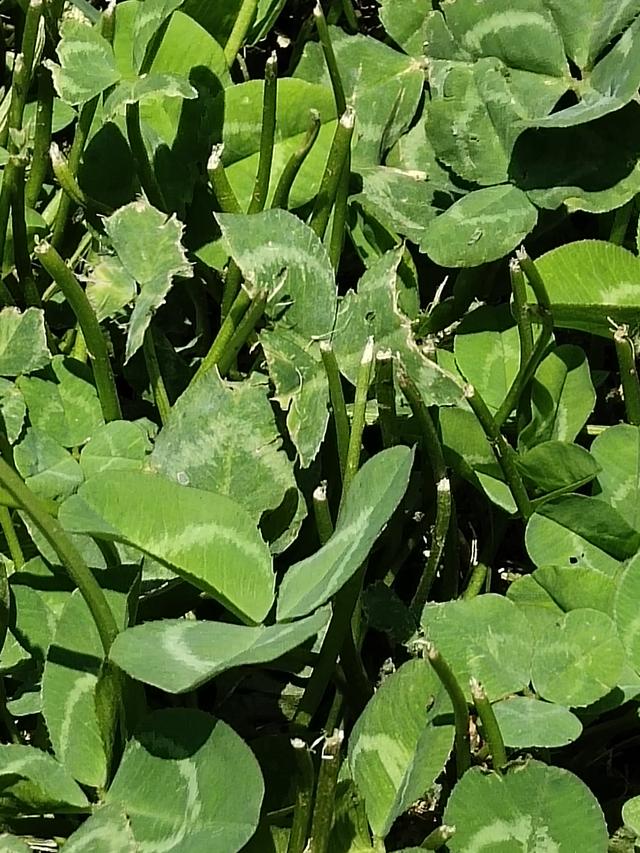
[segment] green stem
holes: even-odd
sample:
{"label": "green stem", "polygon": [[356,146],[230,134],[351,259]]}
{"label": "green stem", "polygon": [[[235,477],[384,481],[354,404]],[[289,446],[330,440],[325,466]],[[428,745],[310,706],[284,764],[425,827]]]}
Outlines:
{"label": "green stem", "polygon": [[332,86],[338,115],[342,115],[345,111],[347,105],[342,82],[325,17],[321,5],[317,2],[313,12],[317,30],[327,66]]}
{"label": "green stem", "polygon": [[481,561],[474,566],[467,586],[462,595],[462,598],[466,600],[474,598],[478,596],[487,578],[488,568],[486,564]]}
{"label": "green stem", "polygon": [[374,350],[374,341],[370,336],[363,352],[357,377],[352,421],[343,480],[342,498],[344,499],[359,468],[363,433],[365,424],[367,398],[371,379]]}
{"label": "green stem", "polygon": [[524,389],[533,376],[545,353],[553,332],[553,318],[546,308],[540,305],[536,307],[538,316],[542,323],[542,328],[532,352],[526,362],[521,362],[517,374],[510,387],[504,400],[495,416],[496,425],[500,428],[509,416],[520,400]]}
{"label": "green stem", "polygon": [[472,678],[470,682],[471,693],[474,703],[482,724],[484,738],[490,750],[494,770],[500,770],[506,766],[508,761],[504,742],[495,714],[484,688],[476,679]]}
{"label": "green stem", "polygon": [[348,106],[338,122],[319,189],[309,221],[310,226],[320,239],[324,238],[333,205],[336,197],[344,166],[348,161],[355,120],[355,112]]}
{"label": "green stem", "polygon": [[357,33],[359,29],[358,20],[351,0],[342,0],[343,13],[348,27],[353,33]]}
{"label": "green stem", "polygon": [[224,322],[231,308],[231,307],[241,291],[242,277],[242,273],[236,262],[232,259],[230,259],[225,281],[224,286],[221,307],[221,317]]}
{"label": "green stem", "polygon": [[327,484],[324,480],[314,491],[312,497],[314,517],[319,540],[322,547],[329,540],[333,533],[334,527],[327,498]]}
{"label": "green stem", "polygon": [[261,291],[253,298],[249,307],[237,326],[218,362],[219,371],[221,376],[226,375],[238,354],[249,338],[264,313],[267,303],[268,295],[266,291]]}
{"label": "green stem", "polygon": [[509,269],[513,298],[513,313],[518,328],[520,347],[520,365],[526,363],[532,354],[534,341],[529,308],[526,294],[525,277],[516,258],[510,260]]}
{"label": "green stem", "polygon": [[171,406],[162,375],[157,355],[153,332],[149,326],[145,333],[143,341],[143,353],[153,395],[163,427],[169,419],[171,410]]}
{"label": "green stem", "polygon": [[545,284],[536,265],[529,257],[523,246],[516,251],[516,259],[527,278],[533,290],[539,306],[551,314],[552,308]]}
{"label": "green stem", "polygon": [[240,289],[209,350],[200,365],[192,381],[195,381],[205,374],[220,361],[244,315],[251,304],[251,298],[244,289]]}
{"label": "green stem", "polygon": [[222,160],[224,146],[221,143],[213,147],[207,166],[209,178],[211,184],[220,210],[225,213],[240,214],[243,212],[239,202],[229,181]]}
{"label": "green stem", "polygon": [[625,407],[628,422],[633,425],[640,425],[640,384],[637,371],[635,345],[629,334],[629,328],[625,325],[621,325],[614,331],[614,342],[619,368]]}
{"label": "green stem", "polygon": [[106,655],[118,632],[118,628],[112,612],[100,586],[65,531],[49,513],[39,499],[25,484],[19,476],[4,460],[0,458],[0,485],[10,494],[55,551],[70,577],[82,595],[92,615]]}
{"label": "green stem", "polygon": [[378,420],[381,432],[383,447],[387,448],[396,444],[396,421],[397,417],[393,371],[393,356],[390,350],[380,350],[376,356],[376,395],[378,406]]}
{"label": "green stem", "polygon": [[632,199],[621,207],[616,210],[614,216],[609,238],[609,242],[623,246],[634,205],[634,200]]}
{"label": "green stem", "polygon": [[347,217],[351,169],[351,157],[349,150],[341,175],[336,194],[329,249],[330,259],[333,269],[337,271],[342,254]]}
{"label": "green stem", "polygon": [[0,145],[5,148],[9,144],[10,150],[15,151],[15,145],[11,140],[10,130],[20,130],[22,126],[23,116],[34,64],[36,43],[43,6],[42,0],[30,0],[26,13],[20,52],[16,56],[14,62],[11,97],[8,119],[4,129],[0,134]]}
{"label": "green stem", "polygon": [[13,246],[14,261],[17,275],[27,306],[41,307],[41,298],[33,276],[30,255],[26,222],[25,197],[25,165],[20,162],[15,165],[16,173],[16,179],[14,183],[11,205]]}
{"label": "green stem", "polygon": [[426,648],[427,658],[448,694],[453,707],[455,726],[455,746],[457,775],[460,779],[471,765],[469,719],[467,703],[463,692],[449,665],[437,650],[432,643],[427,643]]}
{"label": "green stem", "polygon": [[52,168],[57,181],[72,202],[86,210],[106,215],[113,213],[113,209],[94,199],[89,198],[80,187],[66,159],[55,142],[52,142],[49,151]]}
{"label": "green stem", "polygon": [[335,808],[335,793],[341,762],[341,749],[344,733],[336,728],[331,736],[326,738],[322,752],[311,829],[311,835],[309,843],[309,853],[328,853],[330,836],[333,827]]}
{"label": "green stem", "polygon": [[291,189],[301,167],[312,148],[318,136],[321,125],[320,113],[313,108],[310,112],[310,124],[302,144],[289,158],[281,174],[274,193],[272,204],[273,208],[287,209],[289,205],[289,200]]}
{"label": "green stem", "polygon": [[98,395],[104,417],[107,422],[120,419],[122,415],[106,341],[95,313],[84,291],[75,276],[55,249],[48,243],[44,241],[38,244],[35,251],[46,271],[56,282],[76,316],[86,342],[87,348],[92,358],[92,366]]}
{"label": "green stem", "polygon": [[19,570],[25,563],[24,557],[11,515],[9,509],[4,506],[0,506],[0,524],[6,540],[10,555],[16,569]]}
{"label": "green stem", "polygon": [[464,386],[464,396],[478,419],[491,445],[513,497],[520,515],[526,522],[532,513],[532,506],[521,477],[515,462],[515,452],[502,435],[499,428],[484,401],[472,385],[468,384]]}
{"label": "green stem", "polygon": [[[77,176],[81,160],[98,104],[99,96],[97,96],[82,107],[75,129],[73,141],[68,155],[67,162],[69,170],[73,176]],[[51,243],[54,249],[58,250],[62,244],[72,205],[70,196],[63,192],[61,196],[52,229]]]}
{"label": "green stem", "polygon": [[343,391],[340,373],[336,357],[330,342],[325,340],[320,342],[320,351],[328,382],[330,401],[333,415],[341,476],[344,479],[346,469],[350,435],[349,421]]}
{"label": "green stem", "polygon": [[26,186],[25,195],[27,206],[33,208],[39,198],[49,165],[48,155],[51,138],[54,96],[53,84],[50,71],[44,66],[40,66],[38,70],[38,99],[37,104],[34,142],[29,175]]}
{"label": "green stem", "polygon": [[312,757],[305,741],[299,738],[294,738],[291,742],[293,747],[297,773],[296,778],[296,798],[295,802],[293,820],[286,853],[304,853],[306,845],[313,803],[313,798],[315,779],[315,775]]}
{"label": "green stem", "polygon": [[258,6],[259,0],[243,0],[243,1],[224,49],[224,56],[228,67],[231,68],[241,48],[253,22]]}
{"label": "green stem", "polygon": [[147,149],[142,132],[140,117],[140,107],[139,103],[126,104],[125,118],[128,141],[134,159],[137,175],[141,185],[151,205],[164,212],[169,212],[164,195],[156,177]]}
{"label": "green stem", "polygon": [[265,69],[265,78],[263,98],[261,136],[258,166],[254,188],[247,212],[252,215],[264,209],[268,195],[274,151],[277,104],[277,57],[274,51],[267,61]]}

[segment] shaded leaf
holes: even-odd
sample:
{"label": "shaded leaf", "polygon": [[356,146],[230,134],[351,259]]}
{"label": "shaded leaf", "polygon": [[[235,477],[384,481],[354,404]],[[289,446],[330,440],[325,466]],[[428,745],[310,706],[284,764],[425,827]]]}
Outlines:
{"label": "shaded leaf", "polygon": [[453,743],[453,727],[450,701],[431,667],[424,660],[414,660],[406,663],[384,681],[357,721],[349,741],[349,762],[354,779],[363,798],[369,823],[376,837],[387,836],[394,820],[431,787],[448,759]]}
{"label": "shaded leaf", "polygon": [[37,370],[48,364],[51,358],[47,344],[43,313],[41,309],[28,308],[22,313],[16,308],[8,307],[0,310],[0,376],[15,376]]}
{"label": "shaded leaf", "polygon": [[80,453],[80,466],[85,478],[92,477],[105,471],[120,470],[138,470],[142,468],[145,458],[152,448],[149,433],[152,426],[150,422],[138,421],[113,421],[98,427]]}
{"label": "shaded leaf", "polygon": [[582,732],[582,725],[579,719],[566,708],[532,698],[516,696],[494,703],[493,708],[505,744],[510,747],[520,749],[532,747],[562,747],[578,739]]}
{"label": "shaded leaf", "polygon": [[601,467],[597,482],[597,496],[618,511],[628,524],[636,531],[640,531],[640,428],[627,424],[617,424],[608,428],[595,438],[591,446],[591,452]]}
{"label": "shaded leaf", "polygon": [[[188,846],[190,853],[208,853],[213,849],[239,851],[257,828],[264,787],[258,763],[250,750],[228,725],[200,711],[188,709],[170,709],[155,712],[147,717],[129,743],[107,796],[107,802],[121,807],[128,816],[135,841],[143,848],[178,852]],[[243,797],[236,796],[240,788]]]}
{"label": "shaded leaf", "polygon": [[92,813],[82,826],[73,832],[65,843],[68,853],[126,853],[138,853],[139,848],[134,840],[128,818],[123,810],[116,806],[107,805],[102,806]]}
{"label": "shaded leaf", "polygon": [[381,532],[400,502],[408,485],[414,453],[406,447],[398,446],[380,452],[367,461],[357,473],[344,500],[333,534],[326,544],[311,556],[291,566],[285,575],[278,593],[277,617],[279,621],[288,621],[309,613],[329,600],[355,573],[363,563]]}
{"label": "shaded leaf", "polygon": [[66,497],[74,491],[84,479],[82,469],[70,453],[48,434],[38,429],[29,428],[21,442],[14,447],[14,460],[18,471],[32,490],[39,496],[53,500]]}
{"label": "shaded leaf", "polygon": [[0,782],[2,786],[0,797],[0,807],[4,813],[24,813],[70,812],[89,808],[89,803],[82,790],[64,768],[50,755],[32,746],[12,745],[0,745]]}
{"label": "shaded leaf", "polygon": [[329,618],[329,608],[323,608],[305,619],[285,625],[250,627],[208,621],[176,620],[164,620],[145,623],[120,633],[111,648],[110,657],[121,668],[134,678],[170,693],[181,693],[193,690],[228,669],[273,661],[325,629]]}

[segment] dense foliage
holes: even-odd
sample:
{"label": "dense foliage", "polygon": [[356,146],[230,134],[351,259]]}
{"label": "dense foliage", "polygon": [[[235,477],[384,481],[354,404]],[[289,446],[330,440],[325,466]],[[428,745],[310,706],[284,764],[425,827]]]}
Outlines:
{"label": "dense foliage", "polygon": [[453,853],[632,852],[640,843],[640,780],[637,775],[640,695],[640,390],[636,368],[640,291],[638,219],[640,183],[640,0],[407,0],[308,2],[304,0],[72,0],[7,0],[1,4],[0,233],[0,849],[111,853],[353,853],[439,849]]}

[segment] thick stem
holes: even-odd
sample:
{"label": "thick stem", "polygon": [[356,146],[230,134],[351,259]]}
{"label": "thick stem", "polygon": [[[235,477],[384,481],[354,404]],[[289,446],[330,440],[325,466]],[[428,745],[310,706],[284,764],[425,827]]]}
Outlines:
{"label": "thick stem", "polygon": [[261,291],[253,298],[249,307],[237,326],[218,362],[218,366],[221,376],[226,375],[234,362],[241,349],[248,340],[264,313],[267,304],[268,296],[267,291]]}
{"label": "thick stem", "polygon": [[417,588],[410,605],[411,612],[419,618],[426,604],[442,558],[445,550],[449,528],[452,506],[451,484],[448,477],[444,477],[436,483],[436,517],[432,532],[429,554]]}
{"label": "thick stem", "polygon": [[230,259],[224,284],[221,308],[221,316],[223,323],[227,317],[235,300],[236,300],[241,291],[242,278],[243,278],[240,268],[234,260]]}
{"label": "thick stem", "polygon": [[462,595],[462,598],[466,600],[474,598],[479,595],[487,577],[488,569],[487,564],[480,562],[474,566],[469,580],[467,586]]}
{"label": "thick stem", "polygon": [[351,166],[351,157],[349,151],[343,168],[336,194],[329,249],[330,260],[334,270],[338,269],[343,249],[348,207]]}
{"label": "thick stem", "polygon": [[239,202],[229,181],[222,161],[223,151],[223,144],[218,144],[213,147],[207,166],[209,178],[212,187],[220,210],[225,213],[240,214],[243,212]]}
{"label": "thick stem", "polygon": [[515,463],[515,452],[502,435],[499,428],[484,401],[472,385],[466,384],[464,390],[464,396],[474,412],[492,446],[494,453],[513,496],[519,513],[526,522],[532,513],[532,506],[520,474]]}
{"label": "thick stem", "polygon": [[45,507],[26,485],[19,476],[4,460],[0,458],[0,484],[15,500],[55,551],[70,577],[81,593],[90,611],[98,631],[105,654],[108,655],[110,647],[118,632],[118,628],[112,612],[101,588],[74,545],[58,522],[48,513]]}
{"label": "thick stem", "polygon": [[242,5],[235,20],[234,25],[224,48],[224,54],[227,66],[230,68],[242,46],[254,19],[258,5],[259,0],[243,0]]}
{"label": "thick stem", "polygon": [[258,166],[254,188],[247,212],[252,215],[264,209],[268,194],[272,167],[275,137],[277,101],[277,57],[274,51],[266,62],[263,102],[261,138]]}
{"label": "thick stem", "polygon": [[40,66],[38,70],[38,98],[36,112],[35,134],[29,175],[26,186],[25,195],[27,206],[33,208],[39,198],[48,169],[49,163],[48,155],[51,137],[54,95],[53,84],[50,71],[44,66]]}
{"label": "thick stem", "polygon": [[336,729],[331,736],[326,737],[321,757],[311,830],[311,837],[309,843],[309,853],[328,853],[330,836],[334,821],[335,805],[335,793],[341,762],[341,747],[344,737],[344,731]]}
{"label": "thick stem", "polygon": [[209,350],[200,365],[192,381],[196,380],[208,372],[211,368],[219,363],[243,317],[251,304],[251,298],[245,290],[240,289]]}
{"label": "thick stem", "polygon": [[24,556],[18,538],[10,511],[6,506],[0,506],[0,524],[8,546],[10,555],[16,569],[20,569],[25,564]]}
{"label": "thick stem", "polygon": [[321,240],[324,237],[336,196],[344,167],[348,161],[355,120],[355,113],[351,107],[347,107],[341,117],[336,129],[320,186],[309,222],[310,226]]}
{"label": "thick stem", "polygon": [[330,512],[327,496],[327,484],[324,480],[314,491],[312,497],[314,517],[319,540],[322,547],[330,538],[333,533],[334,527]]}
{"label": "thick stem", "polygon": [[320,113],[313,108],[310,112],[310,124],[301,146],[290,156],[281,174],[273,196],[272,208],[288,209],[291,189],[305,160],[316,140],[321,126]]}
{"label": "thick stem", "polygon": [[21,162],[16,163],[16,179],[14,183],[11,204],[14,261],[18,280],[21,286],[25,301],[28,306],[41,307],[41,298],[34,279],[31,263],[26,222],[25,195],[25,165]]}
{"label": "thick stem", "polygon": [[55,281],[67,300],[77,319],[85,339],[88,351],[92,358],[92,367],[99,399],[105,421],[120,420],[122,416],[106,341],[94,311],[84,291],[75,276],[55,249],[45,241],[38,243],[35,251],[46,271]]}
{"label": "thick stem", "polygon": [[376,395],[378,406],[378,420],[381,432],[383,447],[387,448],[396,444],[396,420],[397,416],[393,372],[393,356],[390,350],[381,350],[376,355]]}
{"label": "thick stem", "polygon": [[455,746],[457,775],[460,779],[471,765],[469,722],[468,708],[465,696],[455,676],[447,663],[432,643],[427,643],[426,648],[427,658],[448,694],[453,706],[455,726]]}
{"label": "thick stem", "polygon": [[166,424],[169,418],[171,410],[171,406],[162,375],[157,355],[152,328],[148,328],[145,333],[143,341],[143,353],[153,395],[162,425]]}
{"label": "thick stem", "polygon": [[516,259],[526,276],[540,306],[551,314],[552,308],[545,284],[536,265],[529,257],[523,246],[516,251]]}
{"label": "thick stem", "polygon": [[420,848],[430,850],[438,850],[442,847],[455,835],[456,827],[444,824],[432,831],[420,845]]}
{"label": "thick stem", "polygon": [[50,160],[55,177],[65,193],[72,202],[86,210],[93,211],[106,215],[113,213],[113,209],[94,199],[89,198],[80,187],[75,176],[69,167],[69,163],[60,150],[56,142],[52,142],[50,148]]}
{"label": "thick stem", "polygon": [[331,406],[333,415],[341,476],[344,478],[346,468],[350,434],[349,421],[344,397],[340,372],[334,351],[330,342],[325,340],[320,342],[320,351],[328,382]]}
{"label": "thick stem", "polygon": [[640,425],[640,384],[637,371],[635,345],[629,334],[629,328],[625,325],[621,325],[614,331],[614,342],[619,368],[625,408],[628,422],[633,425]]}
{"label": "thick stem", "polygon": [[616,210],[614,216],[609,237],[609,242],[623,246],[634,205],[634,200],[632,199],[621,207]]}
{"label": "thick stem", "polygon": [[374,351],[374,341],[370,336],[363,352],[357,377],[352,421],[343,480],[342,498],[344,499],[359,468],[363,434],[365,423],[367,398],[371,379]]}
{"label": "thick stem", "polygon": [[317,2],[313,12],[314,17],[318,34],[323,51],[333,90],[338,116],[344,113],[347,105],[342,82],[325,17],[321,5]]}
{"label": "thick stem", "polygon": [[299,738],[294,738],[291,742],[293,747],[297,773],[296,778],[296,798],[295,802],[293,820],[286,853],[304,853],[306,845],[312,811],[315,776],[313,761],[308,747],[305,741]]}
{"label": "thick stem", "polygon": [[476,679],[472,678],[470,682],[471,695],[482,724],[484,738],[488,745],[491,755],[494,770],[501,770],[508,762],[504,741],[493,709],[484,688]]}
{"label": "thick stem", "polygon": [[526,294],[525,277],[516,258],[510,260],[509,269],[513,298],[513,313],[518,328],[520,347],[520,365],[526,363],[530,357],[533,349],[533,333],[529,308]]}

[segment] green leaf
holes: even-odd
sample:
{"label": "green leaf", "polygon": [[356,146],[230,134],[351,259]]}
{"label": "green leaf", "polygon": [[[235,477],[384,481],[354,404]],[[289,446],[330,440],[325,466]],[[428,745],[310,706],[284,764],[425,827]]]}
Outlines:
{"label": "green leaf", "polygon": [[106,120],[111,120],[116,116],[123,113],[127,105],[137,103],[144,103],[166,98],[193,99],[197,97],[198,92],[188,81],[177,75],[152,72],[139,78],[121,81],[104,101],[104,114]]}
{"label": "green leaf", "polygon": [[106,471],[119,470],[138,470],[142,468],[145,458],[152,448],[149,432],[150,422],[139,421],[135,422],[121,421],[113,421],[103,425],[96,430],[82,449],[80,456],[80,466],[85,478],[93,477]]}
{"label": "green leaf", "polygon": [[50,62],[44,62],[52,73],[56,91],[63,101],[72,106],[83,105],[118,81],[120,77],[110,44],[102,37],[96,28],[73,19],[66,19],[61,26],[61,37],[56,50],[60,65]]}
{"label": "green leaf", "polygon": [[582,732],[582,725],[579,719],[565,707],[526,697],[512,697],[493,704],[493,709],[505,744],[510,747],[520,749],[536,747],[558,748],[566,745],[578,739]]}
{"label": "green leaf", "polygon": [[125,269],[117,257],[113,256],[99,256],[89,273],[86,289],[86,294],[100,322],[121,313],[126,306],[134,301],[137,291],[136,284],[134,280]]}
{"label": "green leaf", "polygon": [[413,660],[406,663],[384,681],[357,721],[349,740],[349,762],[354,780],[364,800],[368,821],[375,835],[382,838],[387,835],[395,819],[428,790],[440,774],[450,754],[454,734],[451,719],[451,705],[433,670],[424,660]]}
{"label": "green leaf", "polygon": [[601,468],[597,482],[597,496],[615,509],[634,530],[640,531],[640,427],[624,424],[618,424],[608,428],[595,438],[591,446],[591,452]]}
{"label": "green leaf", "polygon": [[640,546],[640,535],[632,529],[617,511],[600,500],[580,495],[568,495],[546,503],[536,511],[528,523],[525,536],[526,548],[535,565],[567,565],[574,566],[585,565],[608,575],[615,575],[621,561],[633,556]]}
{"label": "green leaf", "polygon": [[183,709],[170,709],[156,712],[148,716],[128,745],[107,796],[107,802],[119,805],[128,816],[135,841],[145,848],[177,853],[188,848],[191,853],[209,853],[213,848],[235,853],[249,840],[257,827],[264,788],[258,763],[250,750],[228,725],[200,711]]}
{"label": "green leaf", "polygon": [[32,490],[41,497],[52,499],[64,498],[76,490],[84,478],[80,466],[70,453],[48,434],[38,429],[29,428],[24,437],[14,448],[14,461],[18,471]]}
{"label": "green leaf", "polygon": [[178,7],[182,5],[182,0],[145,0],[144,4],[139,2],[133,29],[133,58],[136,69],[139,72],[149,44],[161,27]]}
{"label": "green leaf", "polygon": [[511,601],[496,594],[485,594],[472,599],[452,601],[441,604],[428,604],[423,611],[421,624],[427,638],[434,643],[452,669],[465,695],[470,696],[469,681],[472,676],[482,683],[490,699],[497,699],[522,689],[529,683],[531,660],[533,651],[530,634],[525,617]]}
{"label": "green leaf", "polygon": [[139,849],[134,840],[128,817],[122,809],[117,806],[107,805],[100,807],[90,815],[88,819],[77,830],[71,834],[65,843],[66,853],[123,853],[127,851],[134,853]]}
{"label": "green leaf", "polygon": [[583,240],[561,246],[548,252],[536,260],[536,266],[545,283],[552,306],[554,323],[559,326],[577,329],[608,337],[612,336],[612,323],[635,323],[640,309],[640,299],[637,294],[636,282],[640,279],[640,259],[624,248],[612,243],[596,240]]}
{"label": "green leaf", "polygon": [[529,449],[542,442],[553,440],[567,442],[572,442],[583,428],[594,408],[596,396],[587,359],[583,350],[574,345],[562,345],[553,349],[543,360],[537,369],[531,385],[531,420],[521,432],[518,439],[519,449]]}
{"label": "green leaf", "polygon": [[383,529],[399,504],[407,488],[414,456],[413,451],[403,446],[397,446],[380,452],[367,461],[357,473],[344,500],[333,534],[326,544],[311,556],[291,566],[285,575],[278,593],[277,621],[289,621],[309,613],[329,600],[355,573],[364,562]]}
{"label": "green leaf", "polygon": [[426,31],[425,24],[428,13],[431,9],[431,2],[423,3],[412,0],[382,0],[379,13],[381,22],[389,36],[409,54],[419,59],[424,56],[424,44],[426,37]]}
{"label": "green leaf", "polygon": [[636,836],[640,836],[640,796],[635,796],[626,801],[622,807],[622,818],[625,826],[629,828]]}
{"label": "green leaf", "polygon": [[[275,143],[267,204],[269,204],[278,181],[290,156],[300,148],[310,124],[310,111],[315,110],[319,113],[321,125],[318,136],[311,151],[305,160],[291,189],[290,206],[292,210],[310,201],[318,191],[337,121],[335,103],[331,87],[290,78],[278,80],[278,96]],[[226,89],[214,104],[221,140],[224,144],[223,161],[228,178],[243,209],[247,209],[253,191],[258,165],[262,119],[262,104],[264,84],[259,81],[250,81]]]}
{"label": "green leaf", "polygon": [[546,565],[536,570],[530,577],[548,593],[556,604],[566,612],[574,609],[587,608],[598,610],[611,616],[613,612],[613,601],[617,586],[619,570],[612,577],[588,566]]}
{"label": "green leaf", "polygon": [[17,308],[9,307],[0,311],[0,375],[13,377],[40,369],[49,363],[51,356],[47,344],[43,310],[35,308],[27,308],[22,314]]}
{"label": "green leaf", "polygon": [[30,853],[31,849],[27,844],[18,837],[2,833],[0,836],[0,849],[2,849],[3,853]]}
{"label": "green leaf", "polygon": [[17,384],[24,397],[27,407],[31,426],[48,435],[63,447],[72,447],[82,445],[103,422],[102,411],[95,387],[85,378],[88,372],[84,364],[57,354],[50,362],[54,380],[35,377],[18,377]]}
{"label": "green leaf", "polygon": [[454,352],[457,366],[465,379],[475,387],[493,412],[498,410],[517,374],[520,362],[520,351],[518,330],[507,306],[494,307],[484,306],[473,311],[464,318],[457,331],[454,341]]}
{"label": "green leaf", "polygon": [[[86,603],[76,590],[69,598],[58,621],[55,634],[48,652],[42,682],[42,707],[50,739],[57,758],[81,784],[102,788],[107,782],[109,756],[105,753],[96,706],[96,691],[104,660],[104,652],[96,626]],[[125,571],[119,566],[117,574],[101,581],[107,601],[120,629],[127,626],[127,598],[135,576],[131,570]],[[113,588],[104,589],[106,582]]]}
{"label": "green leaf", "polygon": [[9,443],[14,444],[21,434],[26,414],[26,407],[24,398],[18,387],[12,382],[8,380],[0,378],[0,412]]}
{"label": "green leaf", "polygon": [[143,198],[121,208],[104,220],[105,228],[115,251],[125,270],[138,284],[140,288],[130,320],[127,337],[126,361],[142,346],[144,335],[154,313],[164,302],[175,275],[190,276],[191,268],[181,244],[183,227],[174,216],[167,219],[166,215],[153,207]]}
{"label": "green leaf", "polygon": [[12,745],[0,745],[0,808],[4,814],[19,813],[34,814],[52,812],[62,813],[88,809],[89,803],[82,790],[64,768],[50,755],[32,746]]}
{"label": "green leaf", "polygon": [[[420,64],[370,36],[360,35],[349,36],[337,27],[330,27],[330,35],[347,101],[354,104],[356,115],[353,151],[353,164],[355,168],[381,164],[385,153],[410,126],[422,96],[424,81],[424,72]],[[295,77],[330,86],[330,79],[320,44],[308,41],[301,60],[295,72]]]}
{"label": "green leaf", "polygon": [[268,397],[269,387],[259,379],[233,383],[224,382],[215,371],[201,381],[193,382],[173,406],[168,421],[159,433],[149,462],[153,468],[180,483],[225,495],[238,502],[257,523],[264,512],[278,507],[291,489],[296,493],[296,505],[304,500],[298,493],[292,465],[282,447],[282,441]]}
{"label": "green leaf", "polygon": [[486,773],[480,766],[470,769],[456,785],[447,804],[444,816],[444,823],[456,826],[456,834],[446,843],[452,853],[483,853],[490,850],[517,851],[521,853],[535,853],[546,848],[557,853],[574,853],[578,850],[606,853],[608,843],[608,834],[603,814],[595,797],[582,781],[568,771],[532,760],[516,766],[508,774]]}
{"label": "green leaf", "polygon": [[439,265],[447,267],[471,267],[499,259],[514,249],[535,226],[538,212],[528,200],[525,193],[513,186],[495,186],[474,191],[464,197],[430,223],[419,246]]}
{"label": "green leaf", "polygon": [[400,306],[402,292],[398,272],[402,257],[402,250],[387,252],[366,270],[359,282],[357,292],[349,290],[340,303],[332,343],[341,372],[355,385],[362,353],[369,337],[373,337],[376,348],[398,354],[403,365],[419,389],[426,405],[447,405],[455,402],[461,398],[461,389],[452,375],[445,371],[434,361],[424,356],[418,347],[413,336],[410,320]]}
{"label": "green leaf", "polygon": [[576,490],[595,478],[600,470],[598,463],[588,451],[577,445],[559,441],[548,441],[537,445],[516,458],[517,467],[527,482],[532,485],[542,494],[567,492]]}
{"label": "green leaf", "polygon": [[251,296],[264,289],[269,293],[267,316],[304,336],[325,336],[333,329],[337,300],[335,278],[326,249],[315,233],[297,217],[287,211],[275,209],[248,217],[244,215],[216,214],[226,247],[242,271],[245,281],[244,286]]}
{"label": "green leaf", "polygon": [[184,619],[164,620],[144,623],[119,634],[111,648],[110,657],[119,667],[138,680],[170,693],[190,692],[228,669],[273,661],[322,631],[326,627],[330,615],[329,608],[323,608],[305,619],[285,625],[251,627],[207,621],[195,621]]}
{"label": "green leaf", "polygon": [[614,602],[614,618],[618,632],[624,646],[629,662],[636,671],[640,671],[640,625],[638,618],[637,598],[640,587],[640,555],[636,555],[628,564],[620,576]]}
{"label": "green leaf", "polygon": [[624,664],[624,650],[611,618],[599,611],[585,608],[571,611],[557,622],[553,630],[547,629],[546,637],[536,645],[532,667],[532,681],[535,689],[543,698],[561,705],[576,707],[586,706],[607,694],[616,685]]}
{"label": "green leaf", "polygon": [[229,498],[180,485],[156,474],[130,471],[111,471],[89,480],[60,509],[59,518],[64,527],[71,532],[89,534],[98,538],[129,544],[172,568],[185,579],[216,598],[245,621],[259,623],[264,619],[273,601],[274,576],[269,552],[246,511]]}

